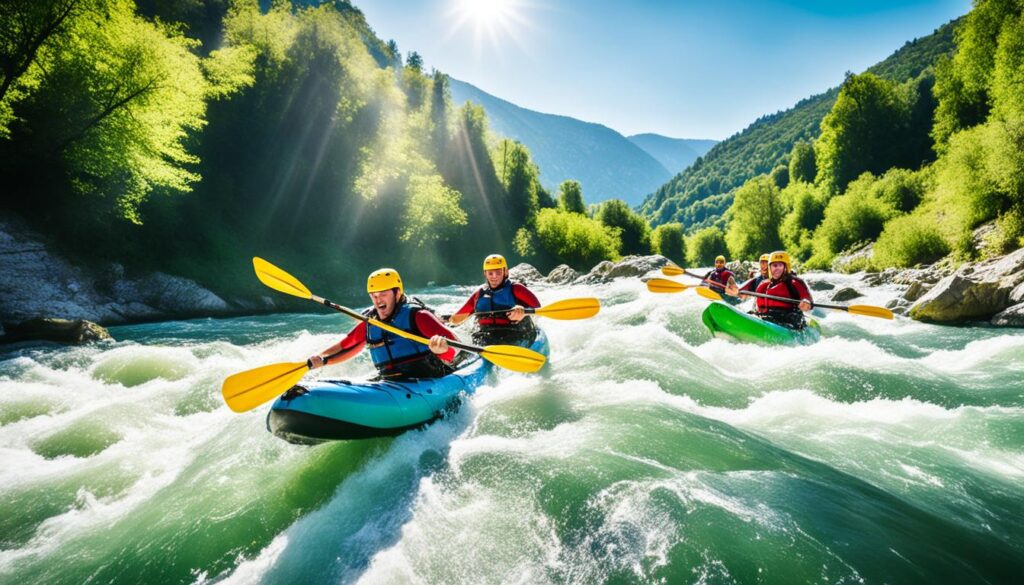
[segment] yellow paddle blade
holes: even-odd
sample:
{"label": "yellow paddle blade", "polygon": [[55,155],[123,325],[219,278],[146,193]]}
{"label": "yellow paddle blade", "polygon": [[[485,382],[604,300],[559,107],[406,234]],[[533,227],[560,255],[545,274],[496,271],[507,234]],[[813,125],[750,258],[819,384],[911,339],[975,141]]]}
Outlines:
{"label": "yellow paddle blade", "polygon": [[892,320],[894,317],[892,311],[886,308],[868,305],[849,305],[847,309],[849,313],[874,317]]}
{"label": "yellow paddle blade", "polygon": [[283,293],[307,299],[309,299],[313,296],[310,290],[303,285],[298,279],[267,261],[258,257],[253,257],[253,263],[254,269],[259,280],[268,287]]}
{"label": "yellow paddle blade", "polygon": [[225,402],[234,412],[245,412],[279,396],[297,383],[308,371],[308,366],[304,361],[294,363],[281,363],[269,365],[238,373],[226,378],[222,386],[222,394]]}
{"label": "yellow paddle blade", "polygon": [[489,361],[501,367],[518,372],[531,373],[538,371],[544,364],[547,358],[543,355],[527,348],[511,345],[493,345],[482,348],[480,355]]}
{"label": "yellow paddle blade", "polygon": [[570,320],[585,319],[596,315],[600,309],[600,301],[596,298],[591,297],[587,298],[565,299],[534,310],[534,314],[558,320]]}
{"label": "yellow paddle blade", "polygon": [[673,293],[682,292],[689,288],[692,288],[692,285],[688,285],[671,280],[655,278],[647,281],[647,287],[649,291],[656,293]]}
{"label": "yellow paddle blade", "polygon": [[722,296],[716,292],[707,287],[699,286],[694,288],[698,294],[698,295],[710,300],[720,301],[722,300]]}
{"label": "yellow paddle blade", "polygon": [[684,269],[674,265],[667,265],[661,269],[662,273],[668,276],[679,276],[685,274]]}
{"label": "yellow paddle blade", "polygon": [[456,326],[461,324],[466,321],[471,314],[455,314],[450,317],[448,321],[452,325]]}

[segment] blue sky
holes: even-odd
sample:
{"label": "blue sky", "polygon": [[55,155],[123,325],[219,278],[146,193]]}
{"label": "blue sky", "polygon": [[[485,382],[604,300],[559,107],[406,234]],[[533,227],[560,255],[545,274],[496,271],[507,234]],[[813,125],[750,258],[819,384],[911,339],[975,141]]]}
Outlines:
{"label": "blue sky", "polygon": [[846,71],[859,72],[889,55],[908,40],[929,34],[938,26],[969,11],[970,0],[777,0],[753,2],[735,0],[675,1],[630,0],[355,0],[380,38],[396,40],[402,52],[419,51],[428,70],[433,67],[523,107],[604,124],[624,134],[652,132],[674,137],[722,139],[741,130],[760,116],[791,107],[801,99],[840,84]]}

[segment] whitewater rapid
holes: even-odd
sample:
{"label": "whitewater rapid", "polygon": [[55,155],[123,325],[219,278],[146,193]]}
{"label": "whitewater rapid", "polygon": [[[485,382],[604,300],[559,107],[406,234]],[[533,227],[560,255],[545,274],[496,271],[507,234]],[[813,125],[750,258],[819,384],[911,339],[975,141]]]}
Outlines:
{"label": "whitewater rapid", "polygon": [[[538,288],[542,302],[597,295],[604,307],[587,321],[539,320],[551,340],[550,366],[537,376],[501,372],[445,420],[394,438],[297,447],[275,438],[265,430],[266,407],[235,415],[221,403],[219,384],[228,374],[270,363],[301,360],[335,342],[350,325],[342,315],[325,313],[163,323],[113,328],[116,343],[82,347],[16,346],[0,355],[0,583],[110,582],[211,583],[580,583],[1010,582],[1024,564],[1024,330],[947,327],[830,312],[821,319],[823,341],[810,347],[761,347],[712,338],[699,319],[706,301],[692,293],[654,296],[635,278],[603,285]],[[863,288],[853,276],[828,275],[828,281],[868,293],[856,303],[881,305],[899,293],[894,287]],[[472,289],[448,286],[417,296],[446,313],[458,307]],[[310,374],[319,378],[361,378],[374,369],[366,356]]]}

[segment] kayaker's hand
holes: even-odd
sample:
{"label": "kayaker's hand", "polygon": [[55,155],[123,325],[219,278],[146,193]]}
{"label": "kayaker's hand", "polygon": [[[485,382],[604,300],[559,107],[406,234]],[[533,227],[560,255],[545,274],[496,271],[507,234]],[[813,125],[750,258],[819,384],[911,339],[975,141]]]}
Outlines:
{"label": "kayaker's hand", "polygon": [[326,365],[325,361],[323,357],[317,354],[312,356],[307,360],[307,364],[311,370],[316,369],[322,367]]}
{"label": "kayaker's hand", "polygon": [[807,312],[811,311],[813,307],[810,301],[804,299],[800,301],[799,307],[802,311]]}
{"label": "kayaker's hand", "polygon": [[729,283],[725,289],[725,293],[731,296],[735,297],[739,296],[739,287],[733,283]]}
{"label": "kayaker's hand", "polygon": [[507,316],[510,321],[518,323],[520,321],[525,317],[525,312],[523,307],[516,305],[512,310],[507,313]]}
{"label": "kayaker's hand", "polygon": [[448,339],[441,335],[435,335],[430,339],[429,348],[434,354],[443,354],[449,350]]}

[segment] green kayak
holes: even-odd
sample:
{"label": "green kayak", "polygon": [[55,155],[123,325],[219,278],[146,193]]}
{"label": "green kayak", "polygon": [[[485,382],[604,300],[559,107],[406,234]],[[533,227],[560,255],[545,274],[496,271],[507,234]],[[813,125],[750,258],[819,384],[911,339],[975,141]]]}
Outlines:
{"label": "green kayak", "polygon": [[809,319],[807,327],[802,330],[793,330],[761,319],[722,302],[713,302],[705,310],[702,316],[703,323],[717,336],[727,336],[739,341],[771,345],[783,344],[788,345],[810,345],[820,340],[820,327],[815,319]]}

